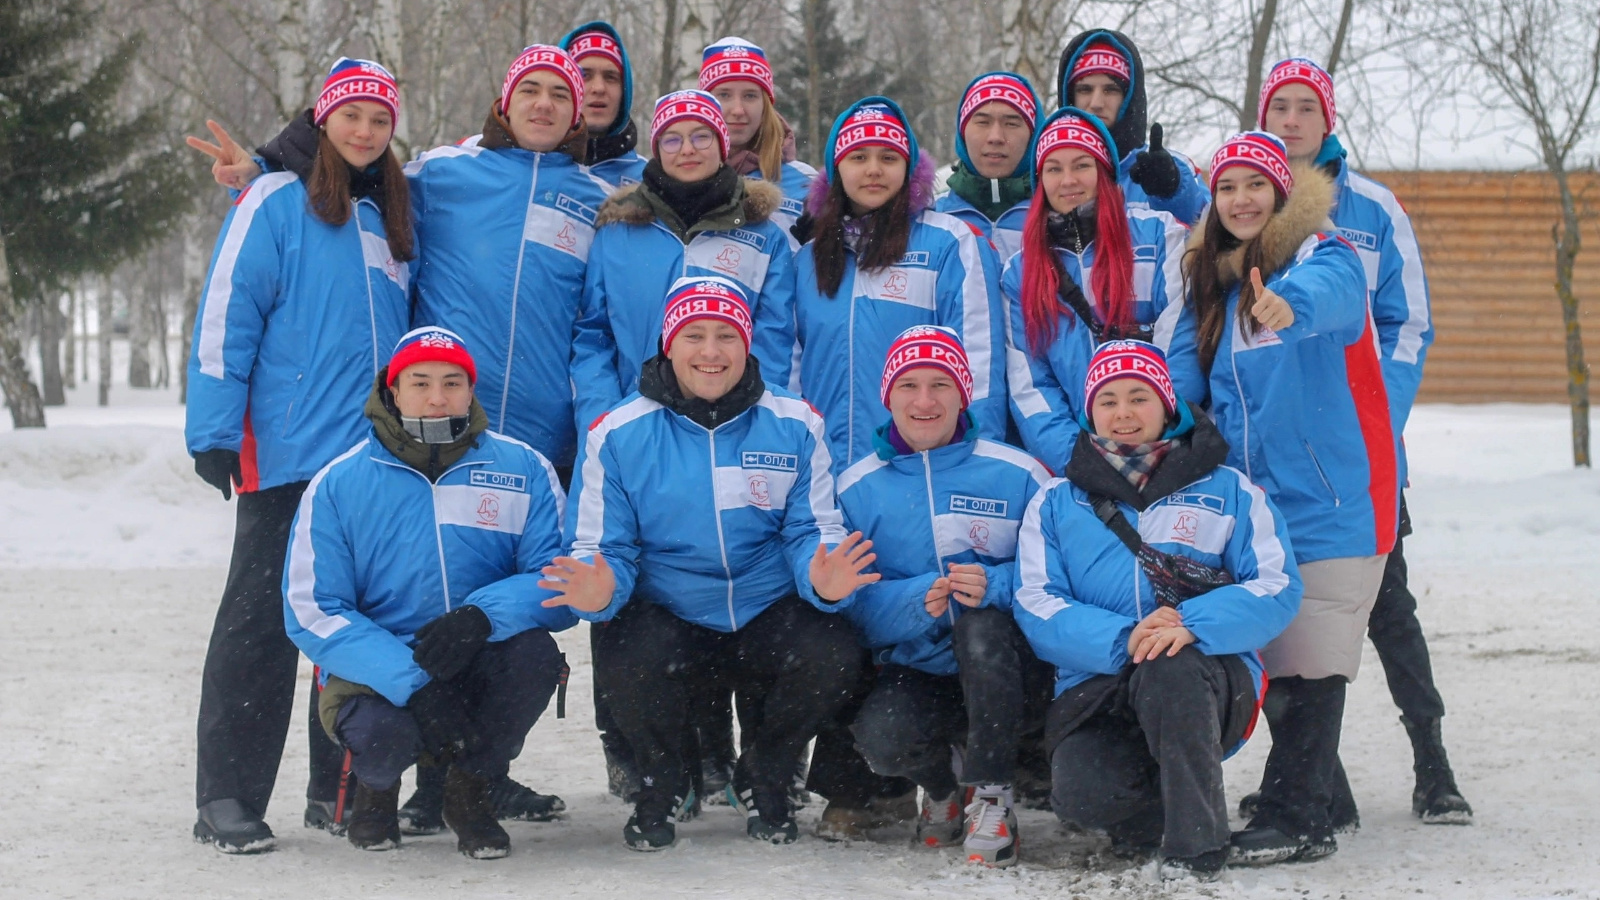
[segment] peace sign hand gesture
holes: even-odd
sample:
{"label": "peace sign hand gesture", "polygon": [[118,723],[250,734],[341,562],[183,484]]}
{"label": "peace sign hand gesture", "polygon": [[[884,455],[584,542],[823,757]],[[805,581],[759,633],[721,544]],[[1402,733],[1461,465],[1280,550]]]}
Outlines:
{"label": "peace sign hand gesture", "polygon": [[186,144],[213,158],[212,173],[218,185],[235,190],[242,190],[261,173],[261,169],[254,161],[250,154],[229,135],[221,125],[213,120],[207,119],[206,125],[216,139],[216,145],[195,136],[186,136]]}
{"label": "peace sign hand gesture", "polygon": [[862,532],[856,531],[847,536],[832,552],[827,551],[820,542],[809,565],[809,575],[814,590],[819,597],[828,602],[836,602],[845,598],[858,587],[879,581],[880,574],[861,574],[863,569],[875,561],[876,555],[869,552],[873,542],[863,539]]}

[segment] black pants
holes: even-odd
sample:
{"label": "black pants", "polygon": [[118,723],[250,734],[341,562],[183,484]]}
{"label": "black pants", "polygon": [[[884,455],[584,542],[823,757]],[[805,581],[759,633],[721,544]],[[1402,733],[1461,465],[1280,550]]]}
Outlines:
{"label": "black pants", "polygon": [[[205,659],[197,728],[196,807],[221,799],[235,799],[264,817],[274,786],[292,714],[293,697],[299,654],[285,632],[281,584],[290,531],[305,481],[238,495],[236,531],[229,571]],[[311,773],[308,798],[334,799],[343,755],[319,725],[310,729]],[[316,722],[314,701],[310,721]]]}
{"label": "black pants", "polygon": [[[450,682],[463,693],[476,734],[463,756],[450,762],[494,783],[507,776],[510,761],[520,752],[526,736],[546,708],[556,686],[563,658],[548,630],[531,629],[503,641],[486,644],[473,659],[469,667]],[[341,743],[352,751],[352,770],[360,781],[377,790],[388,790],[419,757],[423,749],[419,728],[410,712],[377,695],[361,695],[346,701],[338,712],[336,728]]]}
{"label": "black pants", "polygon": [[[1054,669],[1038,661],[1009,612],[991,608],[964,610],[956,622],[952,639],[960,673],[944,677],[900,666],[885,666],[851,727],[856,746],[873,771],[881,775],[909,778],[935,797],[949,797],[959,785],[1013,784],[1015,778],[1019,746],[1024,733],[1041,730],[1053,683]],[[964,746],[963,766],[959,778],[952,768],[951,745]]]}
{"label": "black pants", "polygon": [[1434,682],[1428,645],[1416,615],[1417,601],[1409,589],[1407,565],[1403,553],[1403,538],[1411,533],[1411,521],[1402,495],[1399,536],[1387,560],[1380,591],[1369,618],[1368,634],[1379,656],[1393,700],[1407,718],[1418,721],[1442,717],[1445,713],[1443,701]]}
{"label": "black pants", "polygon": [[1272,715],[1266,716],[1273,742],[1264,770],[1258,811],[1250,825],[1275,827],[1289,836],[1323,841],[1333,836],[1332,813],[1336,792],[1342,790],[1347,796],[1349,788],[1337,756],[1348,681],[1342,675],[1316,679],[1288,676],[1271,679]]}
{"label": "black pants", "polygon": [[736,779],[759,793],[782,796],[787,790],[806,744],[848,701],[860,678],[860,652],[847,621],[820,611],[794,595],[778,601],[734,633],[724,633],[685,622],[665,608],[639,599],[632,600],[602,631],[597,650],[596,685],[605,695],[615,721],[634,754],[643,784],[641,802],[685,793],[684,737],[689,721],[690,702],[710,679],[722,679],[761,702],[759,721],[746,723],[751,742],[738,761]]}
{"label": "black pants", "polygon": [[[1222,661],[1190,647],[1173,657],[1159,656],[1135,667],[1129,679],[1126,698],[1102,708],[1060,740],[1052,755],[1054,809],[1062,821],[1110,831],[1114,837],[1134,845],[1160,845],[1164,856],[1186,858],[1222,848],[1230,837],[1222,774],[1223,730],[1231,700],[1228,676]],[[1056,702],[1069,702],[1071,694],[1066,692]]]}

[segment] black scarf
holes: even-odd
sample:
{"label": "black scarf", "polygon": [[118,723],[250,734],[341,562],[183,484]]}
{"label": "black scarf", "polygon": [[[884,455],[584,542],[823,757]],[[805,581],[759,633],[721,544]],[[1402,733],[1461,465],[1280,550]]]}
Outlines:
{"label": "black scarf", "polygon": [[617,158],[635,149],[637,145],[638,133],[636,125],[630,118],[625,129],[614,135],[607,134],[591,135],[588,140],[587,155],[589,164],[591,165]]}
{"label": "black scarf", "polygon": [[1149,473],[1142,488],[1138,488],[1095,448],[1089,429],[1080,431],[1067,465],[1065,477],[1083,490],[1125,502],[1141,512],[1158,500],[1198,480],[1225,463],[1229,449],[1226,439],[1204,414],[1191,404],[1190,410],[1194,420],[1194,428],[1183,436],[1173,438],[1168,452]]}
{"label": "black scarf", "polygon": [[1053,212],[1047,214],[1047,232],[1052,245],[1081,254],[1095,238],[1097,234],[1097,224],[1096,209],[1093,204],[1084,204],[1065,214]]}
{"label": "black scarf", "polygon": [[644,187],[667,205],[677,216],[685,232],[708,213],[730,203],[741,183],[739,174],[729,166],[723,165],[707,180],[689,183],[680,181],[668,175],[657,157],[647,163],[643,173]]}
{"label": "black scarf", "polygon": [[765,391],[758,360],[753,356],[748,357],[744,374],[730,391],[714,401],[686,396],[678,383],[670,360],[663,354],[658,354],[643,364],[638,390],[641,395],[658,403],[708,429],[714,429],[737,417],[756,403]]}
{"label": "black scarf", "polygon": [[[318,151],[321,129],[314,124],[312,110],[308,109],[300,116],[295,118],[276,136],[256,150],[267,164],[268,170],[293,172],[309,187]],[[381,159],[361,170],[346,164],[350,179],[349,188],[353,199],[371,198],[381,211],[384,206],[384,170]]]}

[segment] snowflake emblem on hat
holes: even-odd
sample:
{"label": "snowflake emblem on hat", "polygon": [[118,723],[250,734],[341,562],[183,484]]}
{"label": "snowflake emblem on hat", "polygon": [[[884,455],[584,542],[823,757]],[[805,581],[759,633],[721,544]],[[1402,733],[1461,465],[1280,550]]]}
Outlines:
{"label": "snowflake emblem on hat", "polygon": [[454,343],[449,337],[435,332],[421,336],[420,341],[421,346],[432,348],[445,349],[449,349],[455,347]]}

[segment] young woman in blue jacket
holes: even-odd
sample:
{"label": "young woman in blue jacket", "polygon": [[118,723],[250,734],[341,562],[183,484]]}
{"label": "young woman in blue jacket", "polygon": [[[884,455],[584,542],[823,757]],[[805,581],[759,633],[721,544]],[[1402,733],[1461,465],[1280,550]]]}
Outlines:
{"label": "young woman in blue jacket", "polygon": [[597,644],[596,681],[633,753],[642,783],[623,838],[632,850],[658,850],[675,843],[677,816],[694,803],[682,747],[692,700],[709,680],[732,685],[759,707],[729,789],[753,839],[788,844],[799,836],[787,792],[805,746],[848,700],[862,676],[860,654],[847,622],[828,614],[848,603],[856,588],[879,578],[859,573],[874,560],[869,542],[844,532],[834,501],[834,485],[820,418],[803,399],[763,383],[758,366],[748,364],[753,319],[746,299],[722,283],[707,281],[682,286],[666,303],[659,354],[646,363],[638,390],[590,426],[580,456],[565,525],[570,554],[545,569],[552,605],[568,605],[582,618],[605,624]]}
{"label": "young woman in blue jacket", "polygon": [[[266,149],[283,169],[255,181],[235,201],[224,223],[196,315],[190,360],[185,436],[197,473],[225,496],[239,495],[233,557],[206,658],[199,711],[196,839],[231,853],[269,850],[275,838],[264,820],[289,725],[298,653],[282,632],[280,587],[284,554],[296,505],[311,476],[362,436],[361,404],[387,350],[408,329],[411,264],[415,249],[408,185],[389,143],[399,111],[396,82],[378,63],[341,58],[330,71],[315,105]],[[337,749],[314,729],[307,824],[331,823],[338,776]]]}
{"label": "young woman in blue jacket", "polygon": [[1032,161],[1036,192],[1024,226],[1023,249],[1008,261],[1000,283],[1007,312],[1007,380],[1013,415],[1026,448],[1054,471],[1062,471],[1075,443],[1084,406],[1080,390],[1089,359],[1102,342],[1122,337],[1144,337],[1164,345],[1182,306],[1181,256],[1189,229],[1165,212],[1127,208],[1115,176],[1116,143],[1096,117],[1070,107],[1056,112],[1041,126]]}
{"label": "young woman in blue jacket", "polygon": [[1159,854],[1163,877],[1214,877],[1224,864],[1230,837],[1221,763],[1250,735],[1268,681],[1257,651],[1281,633],[1299,609],[1301,586],[1283,521],[1264,492],[1237,470],[1224,465],[1229,446],[1209,420],[1179,399],[1159,348],[1140,341],[1116,341],[1105,344],[1092,359],[1082,390],[1090,402],[1065,475],[1036,495],[1023,520],[1017,555],[1016,618],[1038,656],[1057,667],[1056,698],[1047,715],[1047,744],[1052,747],[1053,807],[1062,821],[1109,831],[1115,851],[1128,855]]}
{"label": "young woman in blue jacket", "polygon": [[1364,633],[1398,528],[1397,449],[1360,258],[1328,221],[1332,184],[1324,171],[1291,164],[1284,143],[1266,132],[1247,132],[1230,138],[1212,159],[1213,204],[1191,240],[1184,273],[1189,296],[1171,345],[1172,370],[1180,393],[1205,405],[1230,445],[1228,462],[1263,487],[1286,520],[1305,587],[1301,615],[1263,654],[1274,683],[1268,718],[1275,739],[1263,778],[1260,802],[1248,828],[1233,839],[1233,857],[1244,865],[1319,858],[1337,851],[1332,812],[1345,691],[1358,672]]}
{"label": "young woman in blue jacket", "polygon": [[980,434],[999,441],[1005,434],[1004,330],[993,258],[980,250],[980,236],[962,220],[931,209],[932,161],[920,153],[901,108],[885,97],[868,97],[853,104],[837,118],[828,141],[830,159],[826,173],[813,183],[807,205],[815,223],[813,238],[801,251],[797,261],[796,317],[801,392],[824,415],[832,458],[838,472],[873,452],[873,433],[879,423],[881,363],[896,336],[913,325],[942,325],[956,331],[971,360],[974,382],[971,411]]}

